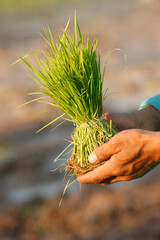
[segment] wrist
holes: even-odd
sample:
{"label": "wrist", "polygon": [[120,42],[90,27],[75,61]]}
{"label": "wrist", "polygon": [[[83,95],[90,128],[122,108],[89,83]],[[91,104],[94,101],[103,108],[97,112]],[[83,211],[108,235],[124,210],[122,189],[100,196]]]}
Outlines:
{"label": "wrist", "polygon": [[160,159],[160,132],[154,132],[150,131],[149,147],[151,151],[155,157],[154,156],[154,161],[158,162]]}

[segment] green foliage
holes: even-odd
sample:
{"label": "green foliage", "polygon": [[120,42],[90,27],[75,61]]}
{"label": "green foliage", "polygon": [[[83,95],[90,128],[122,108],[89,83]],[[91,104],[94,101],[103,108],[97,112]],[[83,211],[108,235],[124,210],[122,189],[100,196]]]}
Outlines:
{"label": "green foliage", "polygon": [[76,123],[82,123],[94,118],[99,118],[102,114],[102,86],[100,66],[100,57],[96,55],[97,42],[90,43],[89,37],[85,43],[75,16],[75,29],[74,38],[72,38],[68,30],[68,23],[62,34],[57,36],[58,44],[54,42],[52,33],[49,28],[44,30],[45,32],[45,37],[43,36],[49,47],[43,52],[46,59],[45,63],[37,57],[35,52],[33,53],[38,64],[41,70],[37,71],[25,57],[21,58],[31,70],[37,78],[31,77],[40,84],[42,92],[46,95],[50,97],[49,103],[54,106],[60,109],[65,113]]}
{"label": "green foliage", "polygon": [[[47,43],[48,47],[43,53],[45,57],[45,62],[38,58],[35,52],[32,52],[39,66],[39,70],[36,70],[27,59],[28,55],[21,58],[34,74],[33,79],[40,85],[41,91],[44,95],[49,97],[48,104],[49,104],[60,109],[65,113],[46,125],[47,126],[61,118],[66,121],[63,116],[66,114],[71,118],[68,120],[73,122],[76,126],[73,139],[74,144],[73,155],[80,166],[82,167],[84,161],[88,164],[88,155],[97,147],[101,145],[113,135],[116,131],[112,130],[112,126],[106,121],[98,121],[102,115],[102,101],[103,103],[102,88],[104,72],[101,75],[100,57],[97,51],[97,41],[90,42],[89,36],[85,42],[79,26],[75,12],[74,27],[74,37],[72,37],[68,29],[69,20],[64,30],[62,28],[62,33],[57,36],[55,42],[50,28],[44,30],[45,36],[41,35]],[[42,98],[38,98],[34,100],[39,100]]]}

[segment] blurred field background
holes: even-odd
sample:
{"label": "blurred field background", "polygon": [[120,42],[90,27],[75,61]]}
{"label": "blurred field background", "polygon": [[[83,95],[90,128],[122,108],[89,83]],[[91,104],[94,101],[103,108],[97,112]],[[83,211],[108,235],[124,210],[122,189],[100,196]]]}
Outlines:
{"label": "blurred field background", "polygon": [[[0,0],[0,7],[0,180],[0,240],[69,240],[76,239],[97,240],[101,239],[118,240],[156,240],[160,239],[160,168],[158,167],[139,180],[125,183],[120,183],[107,187],[91,185],[82,187],[82,192],[79,192],[79,184],[75,183],[67,191],[60,208],[58,206],[66,181],[63,181],[63,173],[50,171],[58,166],[52,160],[68,145],[64,139],[69,139],[73,129],[72,124],[65,124],[58,128],[54,132],[50,132],[53,126],[35,135],[38,129],[60,114],[59,112],[53,113],[53,108],[41,103],[33,103],[21,108],[16,108],[27,101],[32,100],[32,96],[26,95],[38,89],[36,83],[25,74],[29,71],[24,64],[20,62],[11,67],[8,66],[18,59],[19,55],[24,55],[34,50],[41,50],[45,48],[45,43],[39,33],[43,33],[43,27],[49,26],[55,34],[59,34],[60,26],[64,27],[71,16],[70,29],[73,33],[74,12],[77,8],[77,16],[82,32],[93,40],[98,38],[98,50],[101,56],[102,64],[108,50],[114,46],[124,50],[128,58],[127,70],[124,54],[120,52],[113,52],[107,64],[104,85],[104,89],[108,88],[109,95],[104,104],[104,111],[121,111],[132,112],[138,109],[141,102],[145,99],[159,93],[160,83],[160,33],[159,29],[160,17],[160,0],[154,0],[89,0],[85,1],[71,0],[29,0],[25,1],[17,0]],[[34,59],[31,55],[29,59],[35,64]]]}

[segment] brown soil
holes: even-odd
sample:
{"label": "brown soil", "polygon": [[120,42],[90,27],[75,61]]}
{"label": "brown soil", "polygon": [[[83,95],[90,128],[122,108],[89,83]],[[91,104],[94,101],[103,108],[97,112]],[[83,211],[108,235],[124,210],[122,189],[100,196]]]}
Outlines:
{"label": "brown soil", "polygon": [[108,239],[117,240],[144,240],[160,240],[160,179],[148,183],[138,184],[116,190],[110,190],[108,187],[104,188],[97,188],[97,190],[90,185],[90,188],[84,190],[79,194],[72,196],[65,196],[60,209],[58,206],[59,198],[52,198],[44,202],[42,200],[38,199],[1,213],[0,218],[0,239],[33,240],[37,240],[41,239],[46,240],[76,240],[74,239],[97,240],[99,239],[104,240]]}

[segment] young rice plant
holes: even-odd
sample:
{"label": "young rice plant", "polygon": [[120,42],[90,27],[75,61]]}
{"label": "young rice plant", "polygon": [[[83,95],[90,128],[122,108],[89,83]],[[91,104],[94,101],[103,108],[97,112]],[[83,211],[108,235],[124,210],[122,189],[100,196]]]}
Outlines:
{"label": "young rice plant", "polygon": [[[34,75],[30,76],[40,85],[41,93],[49,98],[48,103],[53,106],[62,110],[63,114],[45,126],[46,127],[61,118],[62,119],[62,123],[67,120],[72,121],[75,127],[74,134],[72,137],[73,143],[72,155],[66,164],[66,169],[72,172],[73,175],[78,175],[93,170],[98,164],[92,165],[88,162],[88,157],[93,150],[100,146],[110,139],[117,131],[112,127],[112,123],[102,118],[102,105],[105,94],[102,94],[102,87],[105,67],[104,66],[101,72],[100,60],[100,56],[97,52],[97,41],[90,42],[89,36],[85,42],[79,26],[75,12],[74,25],[74,36],[72,37],[68,29],[69,21],[66,26],[58,36],[56,37],[52,34],[49,27],[44,30],[45,36],[42,36],[47,43],[48,47],[43,52],[46,61],[38,58],[35,52],[32,52],[39,66],[39,71],[36,70],[27,59],[27,55],[19,58],[30,68]],[[64,114],[68,115],[69,119],[64,118]],[[40,98],[34,99],[39,101]],[[55,37],[56,43],[54,40]]]}

